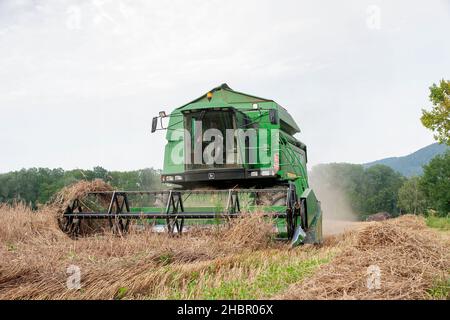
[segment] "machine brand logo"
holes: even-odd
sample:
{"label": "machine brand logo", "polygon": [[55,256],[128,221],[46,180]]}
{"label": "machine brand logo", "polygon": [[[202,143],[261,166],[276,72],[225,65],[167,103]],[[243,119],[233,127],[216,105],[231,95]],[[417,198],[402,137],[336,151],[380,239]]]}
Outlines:
{"label": "machine brand logo", "polygon": [[208,176],[209,180],[214,180],[215,178],[215,173],[209,173]]}

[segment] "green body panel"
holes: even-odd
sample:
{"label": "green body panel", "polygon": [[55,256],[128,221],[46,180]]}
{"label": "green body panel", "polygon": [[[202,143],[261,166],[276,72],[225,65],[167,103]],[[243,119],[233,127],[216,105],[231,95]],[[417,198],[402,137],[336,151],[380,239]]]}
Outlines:
{"label": "green body panel", "polygon": [[301,196],[301,198],[302,198],[306,199],[306,206],[308,214],[307,217],[307,224],[308,226],[312,224],[317,212],[320,211],[320,205],[317,199],[313,190],[309,188],[305,190]]}

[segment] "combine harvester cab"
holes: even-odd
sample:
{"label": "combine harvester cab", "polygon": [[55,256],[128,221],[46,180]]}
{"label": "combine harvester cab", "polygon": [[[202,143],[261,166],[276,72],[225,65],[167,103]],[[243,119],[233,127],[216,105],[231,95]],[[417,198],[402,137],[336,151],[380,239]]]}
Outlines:
{"label": "combine harvester cab", "polygon": [[322,243],[322,214],[320,204],[309,185],[306,166],[307,160],[307,147],[293,136],[301,131],[290,114],[274,101],[238,92],[223,84],[195,100],[176,109],[169,115],[162,111],[152,122],[152,133],[165,129],[167,142],[164,155],[164,167],[161,179],[170,189],[163,191],[122,191],[92,192],[89,199],[76,199],[64,214],[63,230],[74,236],[80,231],[81,221],[85,219],[107,219],[111,228],[120,233],[127,232],[131,220],[151,221],[155,224],[165,225],[163,229],[172,234],[181,234],[189,224],[213,224],[245,214],[259,213],[273,220],[277,238],[287,240],[294,246],[303,243]]}

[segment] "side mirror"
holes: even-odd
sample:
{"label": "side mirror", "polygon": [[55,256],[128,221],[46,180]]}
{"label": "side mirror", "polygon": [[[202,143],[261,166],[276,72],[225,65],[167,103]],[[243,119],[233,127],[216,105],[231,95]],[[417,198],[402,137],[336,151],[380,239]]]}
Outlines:
{"label": "side mirror", "polygon": [[306,145],[304,150],[305,154],[305,162],[308,163],[308,158]]}
{"label": "side mirror", "polygon": [[269,119],[271,124],[273,125],[277,125],[279,121],[278,116],[278,111],[273,109],[269,110]]}
{"label": "side mirror", "polygon": [[154,133],[157,129],[158,121],[158,117],[154,117],[152,121],[152,128],[151,132]]}

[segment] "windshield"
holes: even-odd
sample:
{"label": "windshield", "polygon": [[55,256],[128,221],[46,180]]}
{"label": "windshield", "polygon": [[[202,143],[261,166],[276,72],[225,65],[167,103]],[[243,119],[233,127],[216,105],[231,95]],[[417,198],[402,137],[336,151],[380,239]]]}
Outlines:
{"label": "windshield", "polygon": [[[235,111],[231,110],[203,110],[185,114],[185,127],[189,133],[188,139],[190,139],[190,144],[185,145],[191,149],[186,151],[191,162],[186,164],[186,170],[221,168],[238,168],[243,166],[237,164],[235,160],[231,163],[227,163],[226,144],[227,129],[237,130]],[[209,129],[218,130],[223,138],[223,141],[216,141],[216,138],[206,139],[209,131],[215,133]],[[232,156],[236,159],[237,153],[236,138],[234,138],[234,149],[228,157]],[[215,148],[212,147],[213,142],[217,143]],[[200,147],[201,145],[201,156],[199,153]],[[197,159],[195,156],[195,151],[197,151]]]}

